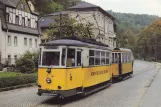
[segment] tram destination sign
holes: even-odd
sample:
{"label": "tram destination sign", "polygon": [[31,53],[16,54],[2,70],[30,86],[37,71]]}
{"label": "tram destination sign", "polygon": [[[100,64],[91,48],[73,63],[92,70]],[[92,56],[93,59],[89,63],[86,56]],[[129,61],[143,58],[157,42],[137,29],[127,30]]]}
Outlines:
{"label": "tram destination sign", "polygon": [[101,71],[91,72],[91,76],[99,75],[103,74],[108,73],[108,70],[105,70]]}

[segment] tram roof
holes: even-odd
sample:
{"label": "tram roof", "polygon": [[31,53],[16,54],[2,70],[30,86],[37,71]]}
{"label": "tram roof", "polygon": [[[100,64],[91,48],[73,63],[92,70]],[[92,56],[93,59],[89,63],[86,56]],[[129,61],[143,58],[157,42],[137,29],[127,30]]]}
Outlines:
{"label": "tram roof", "polygon": [[115,48],[114,51],[121,51],[132,52],[130,49],[124,48]]}
{"label": "tram roof", "polygon": [[109,50],[113,50],[108,47],[102,46],[97,45],[84,42],[78,40],[64,39],[58,39],[60,40],[55,40],[48,42],[40,44],[40,46],[71,46],[82,47],[86,47],[100,49]]}

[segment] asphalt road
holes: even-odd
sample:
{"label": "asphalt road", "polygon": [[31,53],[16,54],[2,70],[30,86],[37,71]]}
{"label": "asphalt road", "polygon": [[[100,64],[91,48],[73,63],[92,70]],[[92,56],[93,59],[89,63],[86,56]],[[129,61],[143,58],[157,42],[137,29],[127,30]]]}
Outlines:
{"label": "asphalt road", "polygon": [[13,90],[12,91],[0,92],[0,107],[62,107],[60,106],[67,107],[161,107],[161,100],[160,102],[161,96],[161,87],[160,83],[161,79],[161,73],[160,68],[161,66],[155,63],[146,62],[142,61],[135,61],[134,68],[134,74],[132,78],[116,83],[113,84],[109,87],[96,93],[95,93],[84,98],[79,97],[75,96],[63,101],[57,100],[54,97],[50,96],[37,96],[36,91],[37,93],[37,87],[32,87]]}

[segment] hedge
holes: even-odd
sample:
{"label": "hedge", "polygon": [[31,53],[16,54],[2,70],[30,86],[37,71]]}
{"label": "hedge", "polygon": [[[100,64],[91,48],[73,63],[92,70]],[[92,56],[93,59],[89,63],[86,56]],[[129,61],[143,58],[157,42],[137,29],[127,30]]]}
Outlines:
{"label": "hedge", "polygon": [[27,84],[31,83],[35,83],[37,79],[37,75],[35,74],[21,74],[23,75],[19,75],[14,77],[0,78],[0,88],[4,88],[13,86]]}

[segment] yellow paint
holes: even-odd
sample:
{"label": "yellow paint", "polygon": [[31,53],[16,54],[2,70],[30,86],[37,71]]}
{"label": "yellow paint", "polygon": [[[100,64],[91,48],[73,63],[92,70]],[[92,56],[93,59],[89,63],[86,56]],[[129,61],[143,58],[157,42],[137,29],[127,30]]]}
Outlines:
{"label": "yellow paint", "polygon": [[130,63],[123,63],[122,66],[122,74],[125,74],[130,72],[133,71],[132,64],[132,62],[128,62]]}
{"label": "yellow paint", "polygon": [[[110,66],[100,66],[98,67],[91,67],[84,70],[84,76],[83,87],[87,87],[95,85],[103,82],[108,81],[110,80],[112,75],[111,68]],[[91,73],[94,72],[104,71],[105,70],[108,72],[106,73],[105,73],[97,75],[91,76]]]}
{"label": "yellow paint", "polygon": [[[58,87],[59,86],[63,87],[62,88],[61,90],[67,90],[74,89],[80,87],[87,87],[91,86],[107,81],[109,81],[111,77],[112,72],[111,71],[111,67],[109,66],[99,66],[99,67],[81,68],[63,69],[52,69],[51,73],[49,74],[45,71],[47,71],[47,68],[39,68],[38,73],[38,84],[42,86],[41,89],[46,90],[59,90]],[[94,76],[90,75],[94,72],[99,72],[102,71],[101,74],[96,75],[96,73]],[[46,81],[47,78],[50,78],[52,81],[51,85],[50,83],[49,85]]]}
{"label": "yellow paint", "polygon": [[[50,74],[46,72],[48,70],[45,68],[39,68],[38,73],[38,84],[42,86],[41,89],[50,90],[58,90],[58,86],[61,86],[63,91],[64,90],[66,89],[66,70],[64,69],[52,69],[51,73]],[[52,80],[51,84],[48,84],[46,81],[47,78],[50,78]]]}
{"label": "yellow paint", "polygon": [[113,76],[119,76],[119,69],[118,64],[113,64],[111,65]]}

